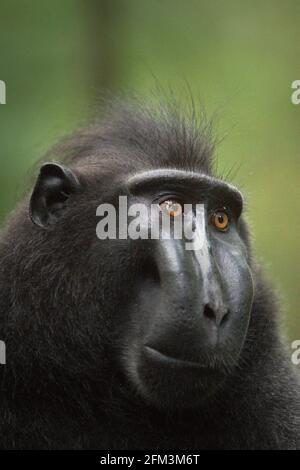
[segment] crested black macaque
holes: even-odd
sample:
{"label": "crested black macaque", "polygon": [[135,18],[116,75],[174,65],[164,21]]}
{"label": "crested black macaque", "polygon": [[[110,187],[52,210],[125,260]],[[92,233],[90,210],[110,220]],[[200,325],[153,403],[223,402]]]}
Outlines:
{"label": "crested black macaque", "polygon": [[[279,332],[276,300],[254,259],[243,213],[243,197],[236,188],[213,174],[213,146],[208,125],[198,125],[197,118],[185,119],[173,108],[151,113],[147,108],[117,104],[106,116],[67,138],[47,154],[33,189],[20,204],[2,231],[0,242],[0,339],[6,342],[7,364],[0,366],[0,442],[3,449],[293,449],[300,448],[300,389],[298,376]],[[128,203],[157,204],[174,219],[186,203],[205,206],[205,220],[202,249],[186,250],[183,239],[99,239],[96,235],[96,208],[104,202],[118,207],[119,195],[126,196]],[[275,235],[270,223],[270,237]]]}

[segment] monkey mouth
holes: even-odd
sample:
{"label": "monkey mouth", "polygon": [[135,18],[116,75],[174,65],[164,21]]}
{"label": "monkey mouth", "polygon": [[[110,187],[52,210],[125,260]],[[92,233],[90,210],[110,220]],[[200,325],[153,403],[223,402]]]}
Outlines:
{"label": "monkey mouth", "polygon": [[181,359],[167,355],[151,347],[146,345],[144,348],[144,353],[148,359],[152,361],[157,363],[157,365],[165,366],[173,368],[185,368],[200,369],[202,373],[209,372],[213,374],[214,370],[211,366],[210,368],[204,365],[199,362],[193,361],[191,360]]}
{"label": "monkey mouth", "polygon": [[224,382],[226,375],[223,370],[215,365],[199,361],[173,357],[165,354],[155,349],[148,345],[143,345],[140,349],[140,353],[131,364],[128,371],[131,379],[146,402],[160,408],[169,409],[192,408],[207,401]]}

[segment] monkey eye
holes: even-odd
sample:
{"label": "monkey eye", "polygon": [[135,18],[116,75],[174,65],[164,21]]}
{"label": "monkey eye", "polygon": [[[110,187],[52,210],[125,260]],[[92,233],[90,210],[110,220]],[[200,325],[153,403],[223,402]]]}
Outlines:
{"label": "monkey eye", "polygon": [[183,208],[182,204],[178,201],[174,199],[170,199],[164,201],[159,204],[160,209],[171,217],[175,217],[180,216],[183,212]]}
{"label": "monkey eye", "polygon": [[210,220],[212,224],[217,230],[222,231],[226,231],[228,228],[230,223],[229,216],[225,210],[226,209],[221,209],[213,212],[211,216]]}

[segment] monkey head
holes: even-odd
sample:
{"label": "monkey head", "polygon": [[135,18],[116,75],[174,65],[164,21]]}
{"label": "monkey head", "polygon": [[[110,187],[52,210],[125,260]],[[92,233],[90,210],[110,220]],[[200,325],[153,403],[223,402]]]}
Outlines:
{"label": "monkey head", "polygon": [[[158,408],[177,409],[194,407],[206,402],[219,391],[238,365],[247,334],[254,290],[247,233],[242,216],[243,198],[235,187],[198,169],[194,170],[163,165],[150,168],[140,163],[132,167],[123,165],[119,156],[120,166],[106,172],[99,166],[78,165],[68,166],[52,162],[43,165],[30,200],[30,213],[34,231],[48,250],[52,247],[51,264],[48,275],[52,281],[47,302],[52,311],[50,315],[64,317],[60,323],[52,319],[52,329],[70,327],[70,321],[79,338],[86,337],[86,343],[80,342],[81,354],[89,357],[86,366],[92,374],[119,374],[127,385],[148,403]],[[128,208],[137,203],[149,208],[154,205],[162,212],[167,213],[172,223],[179,216],[185,218],[194,228],[193,235],[201,237],[201,246],[187,250],[186,238],[138,237],[129,238],[126,229],[122,237],[100,239],[96,236],[97,208],[101,204],[112,204],[116,209],[114,214],[118,217],[120,209],[117,203],[120,196],[126,197]],[[203,208],[201,228],[197,224],[194,207],[199,204]],[[141,231],[147,232],[150,222],[142,218],[139,223]],[[186,203],[193,207],[188,216],[185,212]],[[67,318],[71,308],[73,317]]]}

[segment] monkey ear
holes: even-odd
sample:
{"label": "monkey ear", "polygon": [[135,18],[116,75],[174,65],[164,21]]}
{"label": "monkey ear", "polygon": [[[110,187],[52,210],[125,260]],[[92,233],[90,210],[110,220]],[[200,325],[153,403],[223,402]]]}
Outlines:
{"label": "monkey ear", "polygon": [[46,163],[41,166],[39,175],[36,182],[30,201],[30,205],[29,209],[31,220],[37,225],[44,228],[49,226],[57,220],[61,214],[65,206],[66,202],[72,194],[78,193],[80,190],[80,184],[77,178],[71,170],[58,163]]}

